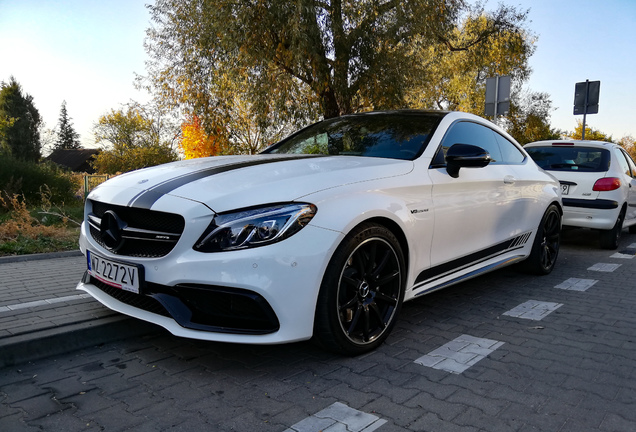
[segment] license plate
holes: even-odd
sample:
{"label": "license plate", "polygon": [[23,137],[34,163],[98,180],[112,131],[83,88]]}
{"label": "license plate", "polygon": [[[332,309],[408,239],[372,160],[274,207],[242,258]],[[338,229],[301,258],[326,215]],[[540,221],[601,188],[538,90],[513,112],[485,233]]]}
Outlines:
{"label": "license plate", "polygon": [[95,254],[87,250],[87,262],[89,274],[101,281],[111,286],[135,293],[139,294],[140,290],[141,272],[144,270],[140,266],[114,261]]}
{"label": "license plate", "polygon": [[562,195],[568,195],[569,193],[569,191],[570,185],[565,184],[561,184],[561,187]]}

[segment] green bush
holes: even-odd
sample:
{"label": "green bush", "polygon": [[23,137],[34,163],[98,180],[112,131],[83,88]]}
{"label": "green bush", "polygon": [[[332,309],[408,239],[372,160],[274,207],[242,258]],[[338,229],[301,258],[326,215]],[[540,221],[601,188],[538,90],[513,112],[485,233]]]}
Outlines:
{"label": "green bush", "polygon": [[70,174],[65,172],[55,164],[49,162],[37,163],[19,160],[5,154],[0,153],[0,190],[11,196],[15,194],[22,195],[29,205],[37,205],[42,201],[40,193],[42,187],[47,186],[50,191],[50,202],[57,205],[64,203],[70,204],[77,200],[75,193],[78,187]]}

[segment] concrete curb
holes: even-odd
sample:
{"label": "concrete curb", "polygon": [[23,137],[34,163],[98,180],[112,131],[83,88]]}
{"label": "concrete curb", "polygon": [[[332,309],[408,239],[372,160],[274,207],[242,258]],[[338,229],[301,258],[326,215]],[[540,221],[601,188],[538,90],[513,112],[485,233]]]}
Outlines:
{"label": "concrete curb", "polygon": [[119,340],[135,337],[140,337],[165,331],[160,327],[148,322],[117,314],[113,316],[65,325],[3,339],[0,339],[0,369],[10,366],[42,359],[47,357]]}
{"label": "concrete curb", "polygon": [[[59,308],[68,308],[68,314],[61,324],[56,324],[54,319],[43,318],[48,312],[43,310],[43,316],[36,310],[11,317],[10,312],[5,318],[9,320],[18,320],[23,319],[31,320],[36,324],[41,321],[40,325],[33,325],[33,330],[21,333],[19,326],[7,326],[0,334],[0,369],[7,367],[43,359],[52,356],[124,339],[160,333],[163,329],[156,325],[111,311],[100,312],[98,317],[88,313],[81,303],[75,306],[63,304]],[[52,260],[64,258],[73,258],[74,271],[78,271],[87,264],[81,264],[82,253],[78,250],[58,252],[0,257],[0,264],[21,263],[13,278],[25,277],[33,266],[45,266],[45,260]],[[11,285],[12,266],[3,267],[3,277],[2,290]],[[47,280],[35,278],[32,282],[36,288]],[[73,292],[74,282],[68,289],[59,292],[57,296]],[[65,271],[50,264],[47,268],[57,271]],[[71,283],[64,280],[64,284]]]}
{"label": "concrete curb", "polygon": [[81,251],[77,250],[71,250],[73,251],[52,252],[48,253],[34,254],[19,255],[3,256],[0,257],[0,264],[7,263],[22,262],[29,261],[50,259],[72,257],[78,256],[82,256]]}

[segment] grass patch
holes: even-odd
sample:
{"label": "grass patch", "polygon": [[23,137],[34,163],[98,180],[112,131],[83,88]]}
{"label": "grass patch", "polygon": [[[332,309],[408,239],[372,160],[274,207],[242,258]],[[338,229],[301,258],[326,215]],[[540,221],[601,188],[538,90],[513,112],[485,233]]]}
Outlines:
{"label": "grass patch", "polygon": [[74,250],[78,249],[79,229],[68,229],[65,233],[59,232],[54,236],[39,235],[32,237],[19,235],[11,240],[3,241],[0,245],[0,256],[8,256],[41,253],[65,251]]}
{"label": "grass patch", "polygon": [[42,203],[37,207],[29,208],[23,196],[15,194],[0,193],[0,207],[3,212],[0,216],[0,256],[17,255],[63,251],[78,249],[78,240],[80,232],[80,224],[83,217],[83,203],[75,202],[70,206],[60,205],[53,206],[50,201],[50,193],[45,186],[41,191],[41,197]]}

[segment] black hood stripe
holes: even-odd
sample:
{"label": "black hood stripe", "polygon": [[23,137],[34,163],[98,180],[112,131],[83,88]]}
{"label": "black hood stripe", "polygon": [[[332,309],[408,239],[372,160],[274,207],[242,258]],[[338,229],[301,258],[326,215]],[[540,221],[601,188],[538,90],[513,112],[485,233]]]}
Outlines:
{"label": "black hood stripe", "polygon": [[128,206],[132,207],[150,209],[153,204],[163,196],[182,186],[195,181],[218,174],[230,171],[259,165],[279,162],[283,161],[298,160],[319,157],[325,155],[300,155],[295,157],[286,156],[286,157],[267,158],[248,161],[208,168],[190,173],[185,174],[181,176],[167,180],[139,193],[129,201]]}

